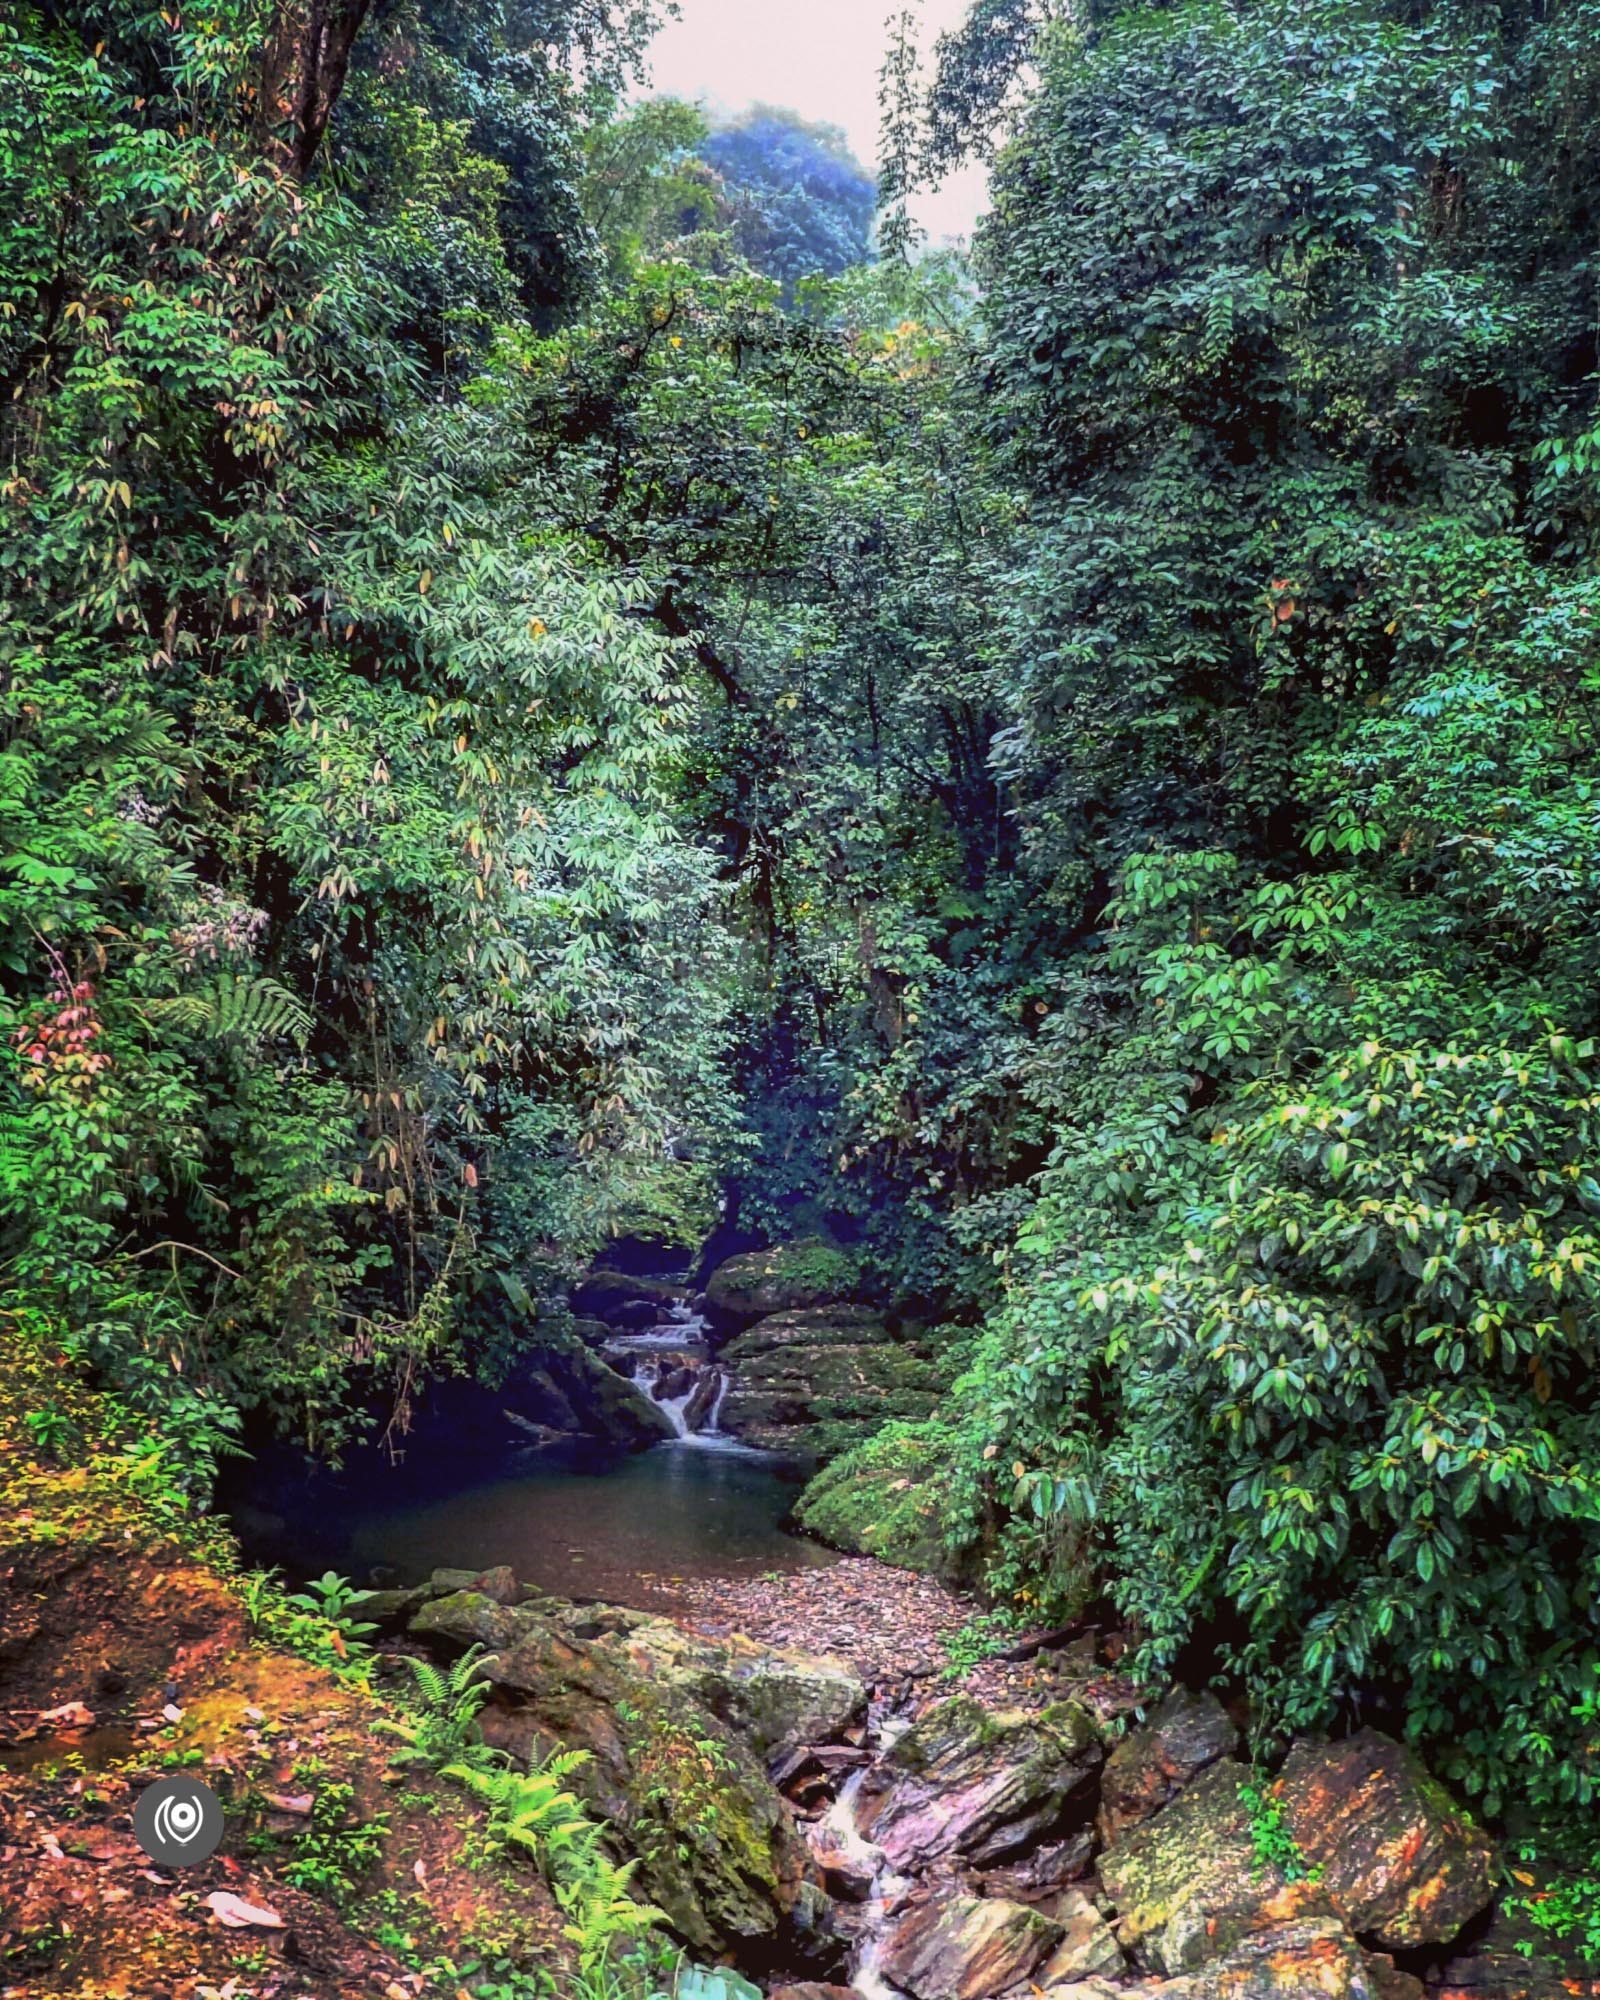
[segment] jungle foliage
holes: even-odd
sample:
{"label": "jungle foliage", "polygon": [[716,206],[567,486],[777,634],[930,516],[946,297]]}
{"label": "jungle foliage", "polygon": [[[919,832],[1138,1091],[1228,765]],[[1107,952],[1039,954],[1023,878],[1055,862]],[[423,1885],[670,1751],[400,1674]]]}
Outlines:
{"label": "jungle foliage", "polygon": [[774,1238],[831,1229],[904,1312],[945,1324],[967,1367],[933,1430],[866,1447],[865,1472],[937,1463],[944,1540],[1008,1604],[1057,1612],[1107,1594],[1151,1668],[1214,1672],[1249,1689],[1268,1733],[1367,1716],[1408,1730],[1488,1805],[1591,1801],[1600,1613],[1596,622],[1600,457],[1593,238],[1600,143],[1600,7],[1587,0],[1247,0],[1108,8],[982,0],[920,84],[903,43],[886,74],[891,196],[1009,125],[974,271],[944,257],[866,263],[865,204],[850,163],[793,121],[712,134],[692,107],[624,99],[646,13],[591,0],[343,8],[348,74],[262,0],[156,13],[12,8],[0,30],[0,329],[7,525],[0,547],[0,974],[7,1013],[0,1146],[7,1279],[74,1333],[121,1399],[189,1435],[199,1479],[233,1410],[264,1407],[334,1443],[366,1401],[462,1363],[617,1229],[699,1238],[730,1190],[740,1225]]}
{"label": "jungle foliage", "polygon": [[1028,507],[989,626],[1000,715],[989,766],[1009,787],[1031,899],[1066,939],[1031,1057],[1053,1147],[1004,1263],[1007,1291],[956,1394],[954,1541],[984,1549],[997,1586],[1066,1606],[1106,1583],[1155,1667],[1203,1658],[1242,1678],[1281,1729],[1357,1714],[1400,1719],[1493,1808],[1513,1793],[1575,1803],[1593,1798],[1600,1544],[1596,1393],[1595,710],[1593,149],[1600,106],[1600,18],[1591,6],[1248,6],[1144,8],[1045,38],[1040,86],[1000,164],[984,242],[986,439]]}
{"label": "jungle foliage", "polygon": [[356,43],[340,121],[304,173],[262,101],[272,12],[243,0],[195,15],[123,9],[108,31],[14,9],[0,25],[0,330],[7,525],[0,557],[6,1092],[0,1138],[8,1273],[67,1319],[118,1388],[170,1424],[184,1403],[271,1406],[331,1442],[350,1403],[380,1375],[399,1393],[450,1350],[454,1315],[487,1283],[511,1312],[540,1267],[600,1239],[628,1206],[704,1205],[671,1147],[721,1118],[718,889],[678,806],[675,772],[698,705],[685,649],[640,615],[645,586],[554,532],[502,419],[505,328],[555,308],[601,259],[577,206],[579,54],[595,90],[633,49],[640,18],[590,6],[485,10],[460,47],[461,9],[387,14]]}

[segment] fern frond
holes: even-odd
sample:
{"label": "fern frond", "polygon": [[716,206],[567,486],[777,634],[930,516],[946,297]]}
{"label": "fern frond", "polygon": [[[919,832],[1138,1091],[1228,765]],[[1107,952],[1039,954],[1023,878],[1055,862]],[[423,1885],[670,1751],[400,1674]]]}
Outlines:
{"label": "fern frond", "polygon": [[222,972],[197,996],[206,1004],[209,1032],[214,1038],[259,1043],[287,1035],[303,1046],[311,1026],[311,1014],[297,995],[267,975],[243,976]]}

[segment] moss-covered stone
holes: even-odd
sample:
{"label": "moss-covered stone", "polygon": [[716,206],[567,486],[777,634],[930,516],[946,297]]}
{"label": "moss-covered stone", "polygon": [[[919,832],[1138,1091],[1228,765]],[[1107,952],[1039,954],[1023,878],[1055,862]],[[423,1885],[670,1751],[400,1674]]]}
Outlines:
{"label": "moss-covered stone", "polygon": [[616,1270],[598,1269],[588,1273],[573,1290],[571,1298],[572,1311],[577,1315],[605,1322],[616,1312],[628,1306],[644,1303],[666,1310],[681,1299],[683,1287],[678,1279],[636,1275]]}
{"label": "moss-covered stone", "polygon": [[843,1251],[818,1236],[728,1258],[713,1271],[706,1285],[706,1298],[714,1310],[737,1321],[748,1321],[779,1313],[837,1303],[849,1297],[858,1278],[854,1261]]}
{"label": "moss-covered stone", "polygon": [[890,1421],[923,1418],[935,1408],[942,1383],[940,1371],[924,1354],[893,1336],[882,1317],[856,1305],[796,1309],[766,1316],[730,1343],[723,1356],[734,1377],[721,1412],[722,1426],[750,1442],[794,1456],[822,1460],[860,1442]]}
{"label": "moss-covered stone", "polygon": [[832,1546],[853,1553],[870,1555],[906,1569],[945,1574],[953,1567],[946,1540],[944,1509],[945,1483],[937,1476],[947,1450],[945,1432],[935,1423],[895,1423],[835,1459],[809,1482],[795,1512],[804,1530]]}
{"label": "moss-covered stone", "polygon": [[648,1616],[547,1602],[537,1607],[508,1607],[468,1591],[434,1601],[412,1621],[412,1634],[454,1647],[486,1646],[485,1672],[497,1696],[483,1723],[485,1739],[521,1758],[562,1746],[591,1753],[571,1781],[639,1860],[638,1891],[660,1906],[680,1938],[699,1951],[720,1951],[744,1940],[768,1939],[787,1925],[809,1879],[808,1853],[744,1730],[751,1729],[757,1743],[782,1741],[783,1731],[854,1713],[861,1700],[860,1683],[830,1663],[786,1660],[739,1641],[702,1642]]}
{"label": "moss-covered stone", "polygon": [[1239,1731],[1213,1693],[1176,1688],[1152,1711],[1146,1726],[1131,1731],[1112,1751],[1102,1777],[1098,1826],[1103,1843],[1109,1847],[1127,1830],[1163,1808],[1206,1767],[1239,1750]]}
{"label": "moss-covered stone", "polygon": [[1043,1834],[1064,1827],[1073,1810],[1085,1825],[1093,1813],[1092,1781],[1104,1758],[1097,1729],[1085,1709],[1067,1702],[1035,1712],[989,1712],[973,1698],[961,1694],[933,1706],[892,1746],[858,1794],[856,1825],[902,1871],[954,1856],[980,1867],[1024,1851]]}
{"label": "moss-covered stone", "polygon": [[736,1730],[763,1756],[784,1745],[828,1741],[839,1734],[865,1710],[867,1692],[859,1677],[844,1662],[790,1651],[775,1652],[735,1633],[716,1640],[692,1635],[666,1619],[648,1618],[634,1622],[620,1641],[630,1660],[654,1681],[682,1688]]}
{"label": "moss-covered stone", "polygon": [[1101,1881],[1118,1911],[1119,1942],[1149,1969],[1167,1976],[1182,1974],[1228,1952],[1243,1937],[1292,1918],[1337,1919],[1322,1891],[1306,1883],[1290,1885],[1277,1867],[1260,1859],[1252,1836],[1250,1811],[1240,1792],[1250,1775],[1248,1767],[1229,1757],[1212,1764],[1155,1817],[1132,1827],[1100,1861]]}

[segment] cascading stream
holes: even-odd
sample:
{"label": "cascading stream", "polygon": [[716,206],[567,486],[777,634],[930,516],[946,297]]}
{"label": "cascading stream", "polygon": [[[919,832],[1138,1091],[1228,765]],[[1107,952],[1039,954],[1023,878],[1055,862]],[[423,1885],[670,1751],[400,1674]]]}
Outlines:
{"label": "cascading stream", "polygon": [[709,1451],[737,1452],[751,1449],[720,1429],[720,1416],[730,1387],[731,1371],[711,1356],[708,1322],[685,1301],[668,1308],[667,1317],[643,1332],[614,1335],[601,1350],[612,1365],[630,1376],[671,1420],[677,1441],[692,1448]]}
{"label": "cascading stream", "polygon": [[859,1906],[858,1935],[849,1958],[848,1983],[866,2000],[905,2000],[904,1995],[884,1978],[879,1968],[883,1939],[888,1920],[914,1885],[891,1866],[879,1848],[861,1834],[856,1821],[855,1802],[868,1772],[863,1769],[852,1773],[810,1835],[815,1848],[838,1857],[871,1881],[868,1894]]}

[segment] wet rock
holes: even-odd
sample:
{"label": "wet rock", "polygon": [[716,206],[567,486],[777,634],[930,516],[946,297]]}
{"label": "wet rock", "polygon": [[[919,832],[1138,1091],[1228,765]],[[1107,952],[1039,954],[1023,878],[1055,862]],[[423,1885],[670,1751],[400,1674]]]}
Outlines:
{"label": "wet rock", "polygon": [[858,1854],[814,1840],[812,1850],[814,1858],[821,1872],[824,1886],[830,1895],[848,1903],[863,1903],[870,1898],[874,1884],[874,1870],[870,1862]]}
{"label": "wet rock", "polygon": [[570,1301],[573,1313],[580,1318],[604,1321],[613,1327],[619,1324],[618,1315],[631,1306],[646,1305],[654,1309],[648,1325],[661,1317],[682,1298],[682,1282],[669,1278],[631,1274],[616,1270],[602,1269],[589,1272],[573,1290]]}
{"label": "wet rock", "polygon": [[1087,1875],[1095,1849],[1093,1830],[1085,1826],[1063,1840],[1042,1843],[1016,1862],[982,1876],[984,1893],[1004,1895],[1015,1900],[1038,1900]]}
{"label": "wet rock", "polygon": [[832,1793],[842,1772],[870,1764],[872,1754],[864,1749],[853,1749],[838,1745],[818,1746],[799,1744],[778,1747],[768,1758],[768,1773],[776,1787],[786,1795],[795,1798],[820,1786],[825,1792]]}
{"label": "wet rock", "polygon": [[1375,1983],[1375,1964],[1333,1916],[1310,1915],[1248,1935],[1192,1977],[1179,1980],[1160,1990],[1164,2000],[1384,2000],[1382,1987]]}
{"label": "wet rock", "polygon": [[698,1371],[686,1363],[679,1362],[675,1365],[664,1365],[655,1376],[650,1391],[655,1402],[677,1401],[691,1392],[695,1388]]}
{"label": "wet rock", "polygon": [[1570,1990],[1555,1967],[1543,1958],[1530,1959],[1514,1952],[1482,1951],[1452,1959],[1443,1967],[1433,2000],[1568,2000]]}
{"label": "wet rock", "polygon": [[806,1981],[772,1987],[767,2000],[862,2000],[855,1987]]}
{"label": "wet rock", "polygon": [[562,1375],[562,1386],[586,1433],[633,1447],[643,1447],[677,1435],[670,1417],[637,1385],[615,1371],[602,1358],[585,1348],[573,1347]]}
{"label": "wet rock", "polygon": [[1243,1764],[1225,1758],[1203,1771],[1164,1811],[1126,1831],[1120,1843],[1101,1857],[1100,1878],[1118,1913],[1117,1935],[1122,1946],[1149,1970],[1170,1976],[1189,1971],[1224,1953],[1247,1934],[1305,1915],[1338,1923],[1328,1897],[1312,1884],[1288,1885],[1277,1868],[1258,1862],[1240,1789],[1250,1774]]}
{"label": "wet rock", "polygon": [[836,1303],[848,1298],[856,1276],[850,1258],[818,1236],[728,1258],[711,1273],[705,1288],[707,1303],[717,1313],[735,1321],[755,1320],[765,1316]]}
{"label": "wet rock", "polygon": [[1026,1980],[1061,1940],[1061,1928],[1032,1908],[1000,1899],[959,1896],[914,1907],[899,1920],[884,1940],[879,1963],[885,1978],[917,2000],[989,2000]]}
{"label": "wet rock", "polygon": [[599,1349],[615,1336],[615,1329],[604,1320],[597,1318],[579,1317],[570,1321],[570,1330],[575,1338],[591,1349]]}
{"label": "wet rock", "polygon": [[718,1951],[802,1926],[811,1863],[803,1841],[744,1732],[727,1717],[749,1717],[753,1736],[822,1714],[850,1713],[862,1698],[860,1684],[830,1663],[782,1661],[745,1641],[699,1642],[662,1620],[612,1607],[571,1607],[551,1598],[538,1605],[505,1607],[478,1593],[462,1592],[427,1604],[411,1623],[412,1634],[450,1647],[485,1646],[484,1672],[495,1695],[481,1722],[485,1740],[521,1759],[563,1746],[591,1752],[570,1782],[640,1860],[638,1891],[663,1909],[677,1935],[698,1951]]}
{"label": "wet rock", "polygon": [[895,1868],[913,1867],[953,1854],[979,1866],[1014,1855],[1041,1836],[1056,1831],[1072,1801],[1086,1819],[1090,1806],[1082,1796],[1104,1756],[1091,1717],[1075,1704],[1065,1703],[1037,1712],[990,1713],[970,1697],[958,1696],[937,1704],[897,1740],[862,1787],[857,1810],[859,1830],[882,1849]]}
{"label": "wet rock", "polygon": [[1299,1745],[1292,1749],[1274,1792],[1304,1855],[1321,1869],[1321,1882],[1350,1929],[1394,1950],[1448,1942],[1491,1901],[1494,1852],[1491,1841],[1406,1748],[1370,1729],[1331,1746]]}
{"label": "wet rock", "polygon": [[704,1368],[696,1375],[693,1391],[684,1407],[683,1417],[689,1431],[698,1431],[705,1427],[722,1389],[724,1379],[722,1371],[716,1368]]}
{"label": "wet rock", "polygon": [[1050,1957],[1035,1975],[1036,1982],[1046,1987],[1073,1979],[1122,1972],[1126,1963],[1108,1924],[1090,1899],[1079,1890],[1067,1889],[1056,1899],[1048,1913],[1062,1928],[1063,1934]]}
{"label": "wet rock", "polygon": [[[528,1368],[524,1377],[523,1387],[533,1391],[539,1402],[541,1416],[536,1420],[540,1429],[560,1434],[574,1434],[582,1431],[582,1422],[561,1384],[549,1367]],[[519,1412],[511,1412],[514,1421],[519,1420]],[[523,1414],[520,1419],[524,1424],[531,1421]]]}
{"label": "wet rock", "polygon": [[732,1341],[723,1353],[733,1375],[722,1412],[722,1427],[749,1442],[794,1456],[828,1457],[864,1439],[889,1420],[927,1417],[935,1405],[943,1377],[928,1359],[892,1337],[882,1317],[856,1305],[784,1311],[764,1318]]}
{"label": "wet rock", "polygon": [[432,1572],[428,1589],[434,1594],[452,1595],[464,1592],[480,1595],[501,1606],[512,1606],[522,1601],[524,1593],[511,1567],[501,1564],[479,1571],[442,1568]]}
{"label": "wet rock", "polygon": [[586,1435],[625,1449],[643,1449],[674,1434],[671,1420],[639,1388],[611,1367],[604,1356],[573,1336],[542,1337],[522,1349],[517,1368],[503,1385],[492,1391],[481,1384],[457,1381],[432,1384],[427,1392],[435,1429],[447,1425],[453,1449],[466,1452],[498,1448],[517,1432],[548,1441],[559,1436]]}
{"label": "wet rock", "polygon": [[1161,1810],[1201,1771],[1239,1749],[1239,1733],[1214,1695],[1177,1689],[1155,1709],[1146,1725],[1131,1732],[1111,1751],[1102,1777],[1099,1829],[1103,1843],[1110,1847],[1123,1832]]}

